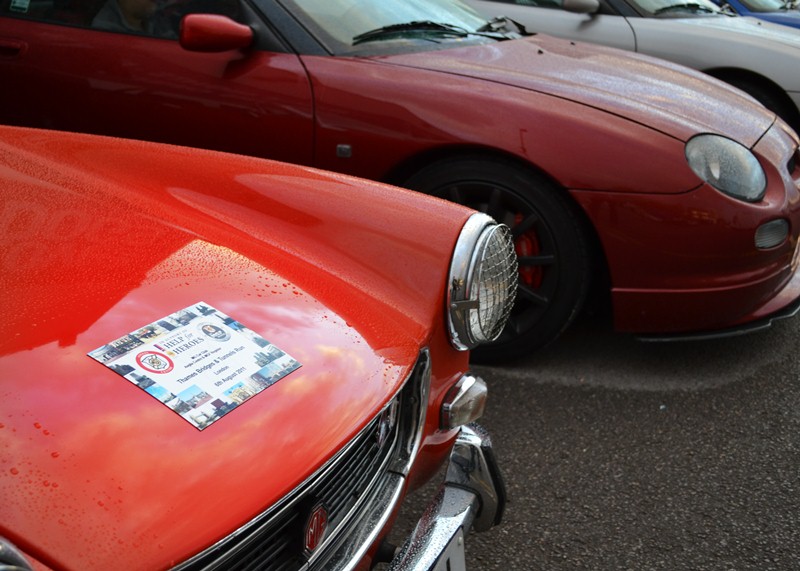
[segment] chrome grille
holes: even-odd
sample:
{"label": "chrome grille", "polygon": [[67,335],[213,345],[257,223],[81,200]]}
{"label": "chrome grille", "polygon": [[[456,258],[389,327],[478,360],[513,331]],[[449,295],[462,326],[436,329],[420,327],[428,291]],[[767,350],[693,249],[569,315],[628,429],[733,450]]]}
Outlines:
{"label": "chrome grille", "polygon": [[[403,389],[384,410],[396,401],[398,408],[394,424],[382,443],[376,437],[383,412],[377,415],[351,442],[320,470],[284,500],[230,536],[185,563],[175,567],[173,571],[204,571],[222,569],[229,571],[296,571],[314,568],[315,559],[325,560],[329,546],[341,543],[342,535],[363,507],[360,503],[370,490],[382,485],[382,479],[390,470],[396,470],[409,461],[415,450],[420,422],[420,397],[427,394],[428,364],[426,351]],[[303,542],[306,520],[311,504],[323,503],[328,513],[328,533],[323,543],[310,558],[305,552]]]}

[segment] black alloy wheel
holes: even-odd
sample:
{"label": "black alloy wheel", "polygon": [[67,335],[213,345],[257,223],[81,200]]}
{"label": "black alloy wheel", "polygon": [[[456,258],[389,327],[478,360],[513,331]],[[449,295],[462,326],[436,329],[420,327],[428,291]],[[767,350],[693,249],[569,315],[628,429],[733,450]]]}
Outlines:
{"label": "black alloy wheel", "polygon": [[562,191],[541,175],[512,161],[481,157],[461,158],[440,161],[426,167],[407,180],[404,186],[467,206],[489,215],[510,227],[514,238],[519,264],[519,282],[516,300],[507,325],[497,340],[472,350],[472,361],[479,363],[497,363],[527,356],[557,338],[579,313],[588,292],[589,264],[588,248],[581,221],[572,204]]}

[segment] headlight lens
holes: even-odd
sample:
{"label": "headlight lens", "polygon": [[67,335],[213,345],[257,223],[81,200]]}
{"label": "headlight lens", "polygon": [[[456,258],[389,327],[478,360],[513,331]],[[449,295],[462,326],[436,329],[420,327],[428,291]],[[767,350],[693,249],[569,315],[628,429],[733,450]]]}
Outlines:
{"label": "headlight lens", "polygon": [[704,134],[692,138],[686,145],[685,152],[688,163],[697,176],[718,190],[735,198],[749,202],[756,202],[763,198],[766,188],[766,176],[758,160],[750,150],[735,141],[718,135]]}
{"label": "headlight lens", "polygon": [[476,213],[466,223],[459,237],[451,264],[448,296],[449,316],[449,327],[452,343],[458,350],[468,350],[482,343],[492,341],[500,335],[513,305],[517,283],[517,260],[510,231],[507,226],[497,223],[488,215]]}

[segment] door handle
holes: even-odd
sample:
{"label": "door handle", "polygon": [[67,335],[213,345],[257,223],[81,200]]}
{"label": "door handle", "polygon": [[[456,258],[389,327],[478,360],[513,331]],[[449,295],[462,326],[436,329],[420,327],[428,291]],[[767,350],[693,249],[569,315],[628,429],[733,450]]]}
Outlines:
{"label": "door handle", "polygon": [[5,58],[9,59],[18,57],[24,54],[27,50],[27,43],[21,40],[0,38],[0,58]]}

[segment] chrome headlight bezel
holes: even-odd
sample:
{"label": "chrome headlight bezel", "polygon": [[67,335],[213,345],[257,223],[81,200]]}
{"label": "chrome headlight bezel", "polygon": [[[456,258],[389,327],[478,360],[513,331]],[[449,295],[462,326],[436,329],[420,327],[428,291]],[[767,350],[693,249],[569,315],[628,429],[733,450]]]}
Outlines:
{"label": "chrome headlight bezel", "polygon": [[690,139],[685,146],[685,156],[690,167],[699,178],[721,192],[736,199],[752,203],[762,200],[766,191],[767,182],[766,175],[760,163],[751,150],[736,141],[719,135],[709,134],[701,134]]}
{"label": "chrome headlight bezel", "polygon": [[0,569],[6,569],[18,571],[25,571],[32,570],[32,567],[21,551],[8,540],[0,535]]}
{"label": "chrome headlight bezel", "polygon": [[475,213],[466,222],[457,241],[450,268],[447,297],[449,333],[452,345],[457,349],[464,351],[497,339],[504,327],[514,302],[518,278],[517,269],[517,259],[510,230],[506,225],[499,224],[486,214]]}

